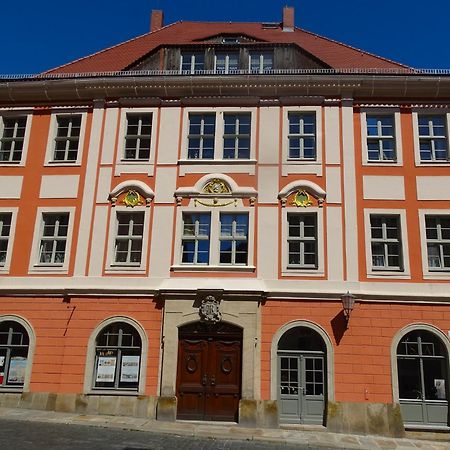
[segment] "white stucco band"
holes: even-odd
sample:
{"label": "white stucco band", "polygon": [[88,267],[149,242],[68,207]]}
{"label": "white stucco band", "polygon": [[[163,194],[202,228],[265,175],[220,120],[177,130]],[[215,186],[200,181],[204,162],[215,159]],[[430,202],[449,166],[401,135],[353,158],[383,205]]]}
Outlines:
{"label": "white stucco band", "polygon": [[19,199],[21,196],[23,177],[21,176],[0,176],[0,198],[5,199]]}
{"label": "white stucco band", "polygon": [[363,176],[363,185],[364,199],[397,200],[405,200],[405,195],[404,176],[387,176]]}
{"label": "white stucco band", "polygon": [[40,198],[59,198],[63,199],[70,198],[76,198],[78,194],[79,180],[79,175],[50,175],[42,177],[40,191]]}

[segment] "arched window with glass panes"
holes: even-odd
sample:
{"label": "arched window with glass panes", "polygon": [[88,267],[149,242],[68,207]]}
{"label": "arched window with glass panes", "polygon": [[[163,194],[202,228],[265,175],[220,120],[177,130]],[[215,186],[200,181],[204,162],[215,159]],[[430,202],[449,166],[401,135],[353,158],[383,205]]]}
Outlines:
{"label": "arched window with glass panes", "polygon": [[105,390],[124,390],[137,391],[139,387],[139,380],[141,369],[142,343],[139,333],[132,325],[122,322],[114,322],[101,330],[96,339],[95,348],[95,360],[93,380],[93,388]]}
{"label": "arched window with glass panes", "polygon": [[25,382],[25,378],[28,360],[29,344],[29,337],[27,332],[21,324],[13,321],[4,321],[0,323],[0,387],[5,388],[23,388]]}

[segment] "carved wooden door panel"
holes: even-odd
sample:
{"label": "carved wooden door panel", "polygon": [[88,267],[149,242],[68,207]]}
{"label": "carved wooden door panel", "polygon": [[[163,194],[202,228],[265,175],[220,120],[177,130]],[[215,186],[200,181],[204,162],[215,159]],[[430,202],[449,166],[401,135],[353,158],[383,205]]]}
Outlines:
{"label": "carved wooden door panel", "polygon": [[178,409],[177,418],[187,420],[202,420],[237,421],[240,396],[241,392],[241,362],[242,338],[219,336],[213,334],[209,336],[180,337],[178,353],[177,386]]}
{"label": "carved wooden door panel", "polygon": [[208,343],[208,359],[209,365],[208,369],[205,412],[205,420],[230,421],[237,421],[240,396],[241,378],[241,342],[232,340],[213,340]]}
{"label": "carved wooden door panel", "polygon": [[203,340],[194,340],[184,339],[179,341],[177,382],[178,414],[178,419],[195,420],[199,420],[203,419],[205,412],[205,400],[207,379],[206,378],[206,372],[208,357],[208,343]]}

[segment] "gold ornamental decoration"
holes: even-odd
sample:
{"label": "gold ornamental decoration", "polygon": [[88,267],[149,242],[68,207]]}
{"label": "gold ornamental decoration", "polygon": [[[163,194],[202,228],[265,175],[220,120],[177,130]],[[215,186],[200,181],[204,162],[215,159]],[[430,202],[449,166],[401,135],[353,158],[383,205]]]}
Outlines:
{"label": "gold ornamental decoration", "polygon": [[123,203],[128,207],[133,207],[144,204],[144,202],[141,196],[137,191],[133,190],[129,190],[125,196],[123,200]]}
{"label": "gold ornamental decoration", "polygon": [[205,185],[203,189],[203,193],[215,195],[220,194],[230,194],[231,192],[230,188],[229,187],[223,180],[216,178],[214,178]]}
{"label": "gold ornamental decoration", "polygon": [[312,205],[313,204],[308,193],[304,190],[300,191],[299,189],[295,195],[294,199],[292,203],[294,205],[298,207],[308,207]]}

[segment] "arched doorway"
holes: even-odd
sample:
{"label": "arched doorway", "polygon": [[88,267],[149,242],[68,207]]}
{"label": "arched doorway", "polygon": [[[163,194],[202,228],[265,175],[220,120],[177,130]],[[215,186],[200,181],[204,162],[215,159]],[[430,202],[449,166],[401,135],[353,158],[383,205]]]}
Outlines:
{"label": "arched doorway", "polygon": [[228,323],[208,324],[196,322],[179,328],[178,362],[176,395],[178,400],[177,413],[177,419],[200,420],[237,421],[238,417],[239,402],[241,395],[242,340],[243,336],[242,329]]}
{"label": "arched doorway", "polygon": [[396,350],[398,377],[398,393],[404,421],[406,426],[448,426],[449,420],[448,400],[449,396],[449,356],[444,344],[438,336],[430,331],[420,329],[416,329],[406,334],[400,339]]}
{"label": "arched doorway", "polygon": [[286,423],[322,424],[324,419],[324,412],[327,388],[326,365],[326,345],[319,333],[308,327],[299,326],[291,328],[284,333],[278,341],[277,356],[278,403],[279,407],[280,421]]}

